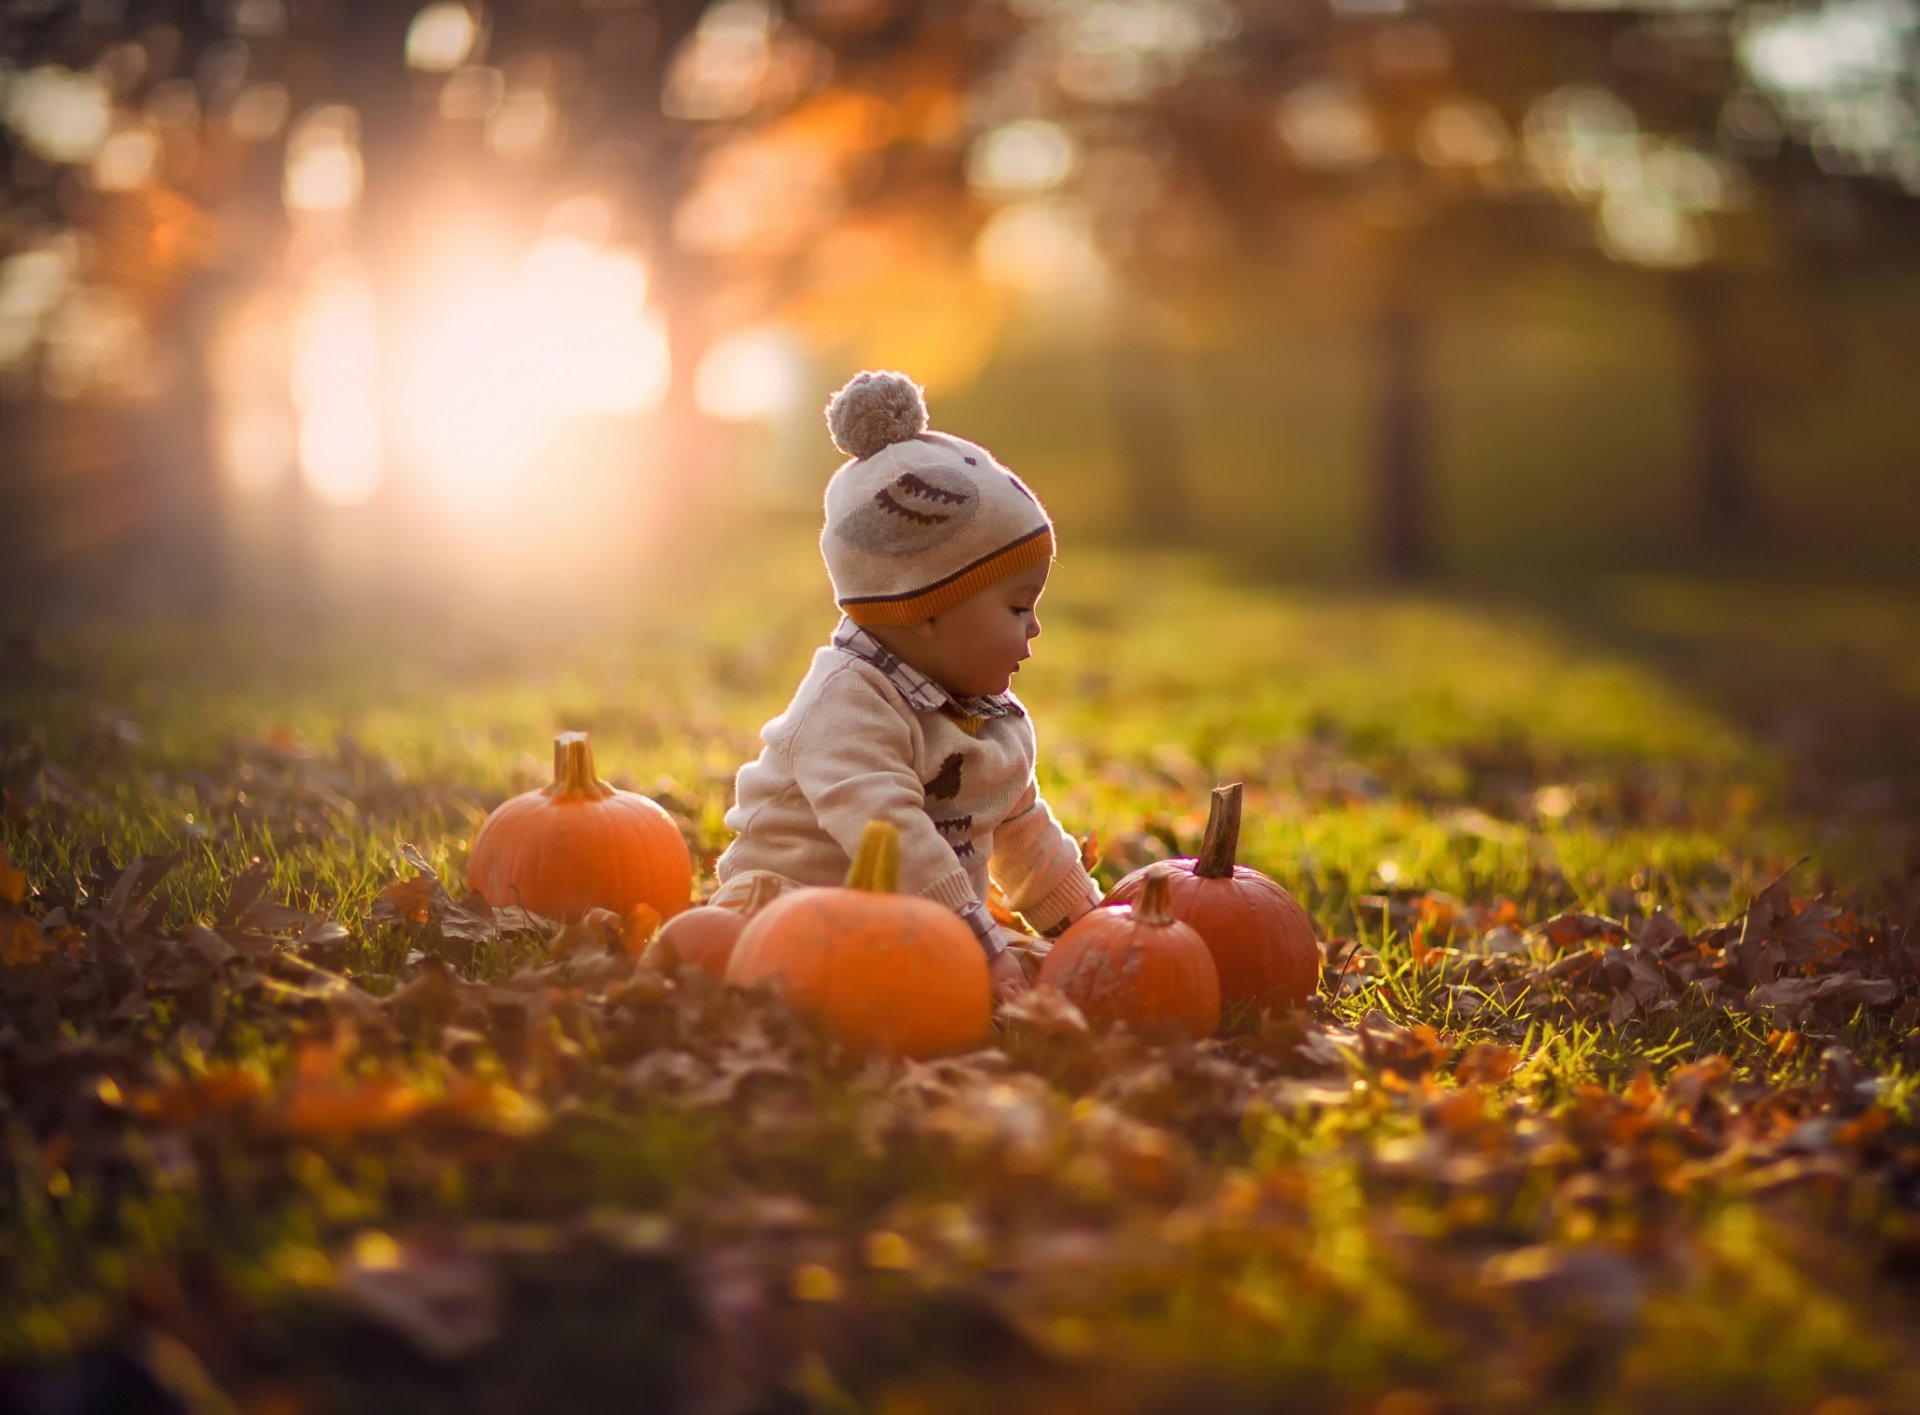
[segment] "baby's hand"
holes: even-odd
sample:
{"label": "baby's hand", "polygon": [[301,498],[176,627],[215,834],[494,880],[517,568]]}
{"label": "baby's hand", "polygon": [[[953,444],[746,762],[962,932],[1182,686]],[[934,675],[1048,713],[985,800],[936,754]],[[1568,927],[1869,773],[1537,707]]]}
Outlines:
{"label": "baby's hand", "polygon": [[1021,995],[1029,989],[1025,972],[1018,956],[1009,949],[1003,951],[990,960],[989,973],[996,1002],[1006,1002]]}

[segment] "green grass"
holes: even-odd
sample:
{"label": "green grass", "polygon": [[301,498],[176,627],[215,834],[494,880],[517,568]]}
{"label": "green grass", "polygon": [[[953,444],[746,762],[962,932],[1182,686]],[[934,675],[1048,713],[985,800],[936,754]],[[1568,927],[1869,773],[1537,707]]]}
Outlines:
{"label": "green grass", "polygon": [[[1085,1409],[1269,1408],[1277,1396],[1327,1407],[1802,1410],[1841,1394],[1897,1404],[1916,1376],[1916,1065],[1910,1005],[1788,1022],[1695,992],[1619,1023],[1539,979],[1556,956],[1538,926],[1567,909],[1637,920],[1664,908],[1691,934],[1735,918],[1785,869],[1796,897],[1831,890],[1883,942],[1909,922],[1915,762],[1891,728],[1920,706],[1920,606],[1898,595],[1628,578],[1494,594],[1271,586],[1192,555],[1074,546],[1058,566],[1023,695],[1037,719],[1045,792],[1069,828],[1100,837],[1102,880],[1197,841],[1214,783],[1247,783],[1242,857],[1294,889],[1338,951],[1367,948],[1315,1020],[1236,1016],[1212,1051],[1061,1039],[1028,1022],[1002,1033],[1003,1062],[924,1071],[931,1092],[841,1059],[777,1008],[683,986],[657,997],[561,983],[526,1028],[458,1018],[467,1041],[380,1013],[344,1039],[295,978],[234,986],[216,1015],[185,994],[122,1021],[87,1012],[52,1036],[16,1026],[0,1055],[106,1048],[40,1099],[7,1090],[8,1180],[0,1200],[0,1360],[43,1364],[98,1350],[147,1312],[205,1380],[246,1405],[296,1390],[326,1405],[435,1409],[483,1391],[569,1390],[588,1407],[631,1380],[691,1380],[681,1347],[774,1363],[740,1380],[813,1409],[938,1410],[1045,1408],[1071,1390]],[[371,917],[411,842],[457,891],[466,842],[490,805],[545,778],[555,730],[589,729],[601,774],[682,809],[707,881],[733,774],[833,620],[809,537],[777,524],[747,530],[728,559],[687,554],[651,567],[617,609],[527,604],[519,617],[357,619],[290,636],[271,625],[74,625],[42,638],[2,689],[6,849],[31,880],[30,915],[98,898],[97,860],[183,851],[162,889],[165,928],[213,922],[249,859],[271,866],[270,897],[341,920],[351,940],[327,961],[378,998],[407,985],[432,929]],[[504,1277],[509,1339],[435,1366],[349,1299],[357,1254],[437,1232]],[[273,1128],[313,1075],[330,1087],[395,1082],[419,1108],[417,1125],[286,1136]],[[118,1131],[89,1106],[103,1074],[130,1097],[238,1073],[254,1099]],[[1528,941],[1507,975],[1416,920],[1429,893],[1489,916],[1506,904]],[[750,1055],[778,1060],[717,1107],[631,1069],[674,1054],[710,1082]],[[469,979],[497,982],[545,959],[538,935],[515,934],[453,959]],[[1880,1078],[1874,1131],[1826,1078],[1828,1045]],[[1287,1025],[1355,1037],[1376,1031],[1346,1068],[1303,1061]],[[1474,1045],[1501,1048],[1512,1073],[1472,1080]],[[710,1263],[754,1275],[726,1301]],[[638,1313],[673,1342],[631,1348]],[[563,1379],[538,1353],[579,1352]]]}

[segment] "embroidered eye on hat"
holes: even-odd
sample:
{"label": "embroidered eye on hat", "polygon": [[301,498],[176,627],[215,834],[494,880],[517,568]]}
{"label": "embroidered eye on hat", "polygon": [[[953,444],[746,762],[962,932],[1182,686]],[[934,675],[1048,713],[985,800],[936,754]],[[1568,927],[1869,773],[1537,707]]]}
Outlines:
{"label": "embroidered eye on hat", "polygon": [[827,403],[826,416],[834,445],[851,459],[834,472],[826,489],[821,549],[840,609],[861,626],[906,624],[939,614],[1012,573],[1051,560],[1055,547],[1053,525],[1032,491],[981,447],[929,428],[922,390],[902,373],[869,371],[857,374]]}

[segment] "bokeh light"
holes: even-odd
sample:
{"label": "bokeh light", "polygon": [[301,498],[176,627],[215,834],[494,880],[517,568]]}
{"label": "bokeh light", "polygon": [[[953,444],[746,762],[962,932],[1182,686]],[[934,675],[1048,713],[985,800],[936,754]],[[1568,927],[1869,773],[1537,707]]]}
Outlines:
{"label": "bokeh light", "polygon": [[409,27],[405,42],[406,63],[413,68],[430,72],[451,72],[466,63],[476,50],[479,38],[479,27],[472,12],[456,0],[437,0],[418,11]]}
{"label": "bokeh light", "polygon": [[1300,162],[1307,167],[1332,168],[1360,166],[1378,158],[1383,146],[1365,97],[1355,85],[1340,79],[1313,80],[1292,90],[1281,101],[1277,120],[1283,137]]}
{"label": "bokeh light", "polygon": [[358,143],[358,119],[353,109],[339,105],[329,105],[305,112],[296,122],[287,144],[282,198],[291,213],[343,212],[357,205],[364,177]]}
{"label": "bokeh light", "polygon": [[30,150],[51,162],[78,164],[90,161],[113,130],[113,105],[110,93],[98,77],[89,73],[77,73],[57,65],[47,65],[11,75],[0,94],[6,121]]}
{"label": "bokeh light", "polygon": [[972,186],[987,195],[1028,194],[1044,191],[1067,182],[1079,165],[1078,147],[1070,133],[1056,123],[1040,120],[1027,120],[1004,124],[981,137],[969,152],[967,175]]}
{"label": "bokeh light", "polygon": [[130,191],[142,186],[156,174],[161,154],[159,134],[150,126],[136,122],[119,126],[101,145],[93,159],[91,178],[94,188],[104,191]]}

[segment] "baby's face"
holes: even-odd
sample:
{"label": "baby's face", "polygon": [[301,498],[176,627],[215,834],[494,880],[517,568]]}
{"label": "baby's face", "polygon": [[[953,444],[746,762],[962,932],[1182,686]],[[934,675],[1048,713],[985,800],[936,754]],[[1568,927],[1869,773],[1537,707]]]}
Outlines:
{"label": "baby's face", "polygon": [[905,635],[908,660],[954,694],[980,697],[1007,691],[1020,663],[1031,656],[1030,643],[1042,630],[1036,609],[1046,586],[1049,566],[1043,564],[1014,574],[981,591]]}

